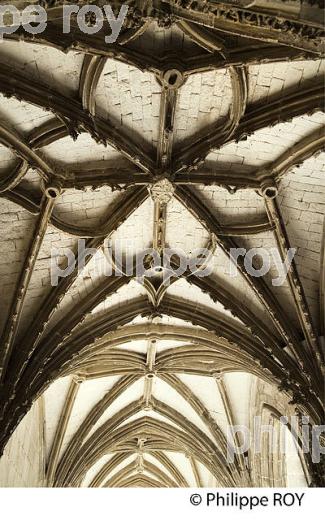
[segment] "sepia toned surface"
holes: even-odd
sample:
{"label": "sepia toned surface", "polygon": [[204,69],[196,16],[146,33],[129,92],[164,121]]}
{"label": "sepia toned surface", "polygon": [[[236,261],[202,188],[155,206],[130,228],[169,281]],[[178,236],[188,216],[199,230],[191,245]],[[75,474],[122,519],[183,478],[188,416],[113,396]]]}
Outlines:
{"label": "sepia toned surface", "polygon": [[[54,18],[43,35],[32,37],[22,30],[0,43],[0,311],[1,349],[0,486],[101,487],[175,487],[200,486],[243,487],[322,485],[323,465],[313,463],[310,453],[295,453],[288,428],[288,454],[270,453],[266,439],[259,454],[248,452],[228,463],[226,435],[230,425],[252,426],[254,416],[278,429],[280,416],[309,416],[312,425],[323,423],[322,346],[324,342],[324,219],[325,207],[323,83],[320,7],[317,2],[267,2],[269,9],[246,3],[186,1],[130,3],[126,26],[115,44],[107,45],[100,36],[84,35],[76,27],[72,34],[62,35],[57,9],[62,2],[45,2]],[[212,274],[203,278],[187,273],[165,288],[158,277],[142,284],[128,276],[101,276],[99,267],[105,262],[104,241],[107,236],[133,254],[151,247],[160,253],[165,247],[180,248],[190,256],[197,248],[209,247],[216,257]],[[250,276],[239,261],[239,276],[229,277],[229,254],[232,247],[277,249],[283,259],[290,247],[298,249],[285,283],[278,288],[272,284],[275,265],[263,279]],[[76,249],[79,237],[98,251],[80,274],[77,270],[51,287],[51,250]],[[281,11],[281,25],[275,13]]]}

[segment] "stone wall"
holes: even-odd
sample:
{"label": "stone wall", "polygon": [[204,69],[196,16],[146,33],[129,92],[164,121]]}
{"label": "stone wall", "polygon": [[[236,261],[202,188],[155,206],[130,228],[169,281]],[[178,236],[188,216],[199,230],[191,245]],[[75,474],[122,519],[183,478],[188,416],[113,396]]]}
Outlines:
{"label": "stone wall", "polygon": [[33,406],[15,431],[6,447],[3,455],[0,460],[0,487],[39,487],[43,485],[44,479],[44,456],[43,427],[42,399],[39,399]]}

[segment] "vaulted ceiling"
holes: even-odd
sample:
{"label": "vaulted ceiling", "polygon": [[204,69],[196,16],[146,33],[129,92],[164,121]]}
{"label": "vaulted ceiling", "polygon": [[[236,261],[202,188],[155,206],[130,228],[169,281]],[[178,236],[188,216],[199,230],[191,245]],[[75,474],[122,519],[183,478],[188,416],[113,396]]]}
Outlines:
{"label": "vaulted ceiling", "polygon": [[[0,43],[0,248],[1,404],[0,451],[37,398],[45,401],[47,486],[253,486],[321,483],[321,472],[308,455],[273,459],[264,444],[262,454],[245,453],[227,462],[226,428],[235,424],[251,427],[254,415],[279,428],[280,415],[309,415],[312,424],[322,423],[323,406],[322,346],[324,334],[324,212],[325,208],[323,62],[319,3],[281,2],[182,1],[129,3],[126,25],[115,44],[106,44],[101,33],[93,37],[81,33],[74,22],[72,34],[61,35],[60,2],[46,2],[50,21],[45,33],[32,36],[20,29]],[[164,287],[160,274],[141,283],[113,263],[113,276],[103,276],[106,238],[122,246],[129,257],[152,247],[161,255],[165,247],[180,248],[190,256],[198,248],[209,248],[213,257],[213,272],[205,278],[187,271]],[[276,248],[283,261],[290,246],[297,250],[285,283],[278,287],[271,283],[277,271],[273,259],[270,272],[259,279],[247,272],[240,258],[238,277],[228,273],[231,248]],[[51,284],[51,257],[54,247],[64,267],[64,251],[69,248],[76,252],[79,238],[97,251],[80,273],[76,268],[55,286]]]}

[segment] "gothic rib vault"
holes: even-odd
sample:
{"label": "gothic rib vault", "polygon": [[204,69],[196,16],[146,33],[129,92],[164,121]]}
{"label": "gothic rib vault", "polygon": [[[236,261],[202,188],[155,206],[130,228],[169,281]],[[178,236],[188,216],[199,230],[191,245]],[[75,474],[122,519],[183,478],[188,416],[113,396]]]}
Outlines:
{"label": "gothic rib vault", "polygon": [[[256,415],[279,431],[279,416],[309,416],[312,424],[323,424],[323,361],[325,292],[324,239],[325,182],[324,177],[324,97],[318,5],[292,1],[290,11],[283,2],[273,2],[275,11],[282,9],[280,19],[270,9],[250,8],[247,2],[167,2],[131,2],[126,27],[115,44],[106,45],[100,35],[90,37],[75,29],[69,36],[60,34],[59,2],[46,2],[51,21],[45,34],[32,37],[23,31],[8,36],[0,46],[0,200],[1,351],[0,485],[17,461],[12,459],[28,416],[42,423],[41,479],[36,484],[51,486],[144,486],[149,487],[322,485],[322,464],[314,464],[309,453],[284,456],[279,450],[272,456],[264,439],[259,455],[249,450],[229,463],[226,458],[226,426],[239,423],[250,428]],[[182,248],[188,254],[200,247],[209,247],[216,258],[213,273],[203,278],[187,272],[168,287],[159,286],[159,278],[140,284],[130,276],[102,276],[100,267],[105,263],[104,242],[107,237],[123,245],[130,256],[151,246],[160,253],[166,246]],[[277,249],[283,259],[291,246],[298,249],[284,286],[272,286],[276,265],[262,279],[251,276],[239,258],[239,276],[228,276],[229,252],[232,247]],[[50,258],[52,247],[63,252],[64,248],[76,249],[79,238],[98,251],[81,273],[76,270],[51,287]],[[9,482],[19,481],[19,468],[14,468]],[[288,429],[287,444],[293,443]]]}

